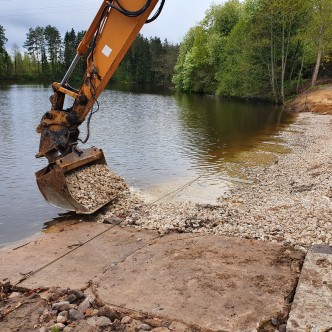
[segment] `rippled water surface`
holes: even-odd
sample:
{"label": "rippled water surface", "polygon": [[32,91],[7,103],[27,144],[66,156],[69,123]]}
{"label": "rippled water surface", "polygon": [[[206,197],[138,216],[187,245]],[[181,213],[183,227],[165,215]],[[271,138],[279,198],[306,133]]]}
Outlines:
{"label": "rippled water surface", "polygon": [[[99,99],[101,109],[93,117],[91,123],[91,137],[87,145],[94,145],[103,149],[110,168],[123,176],[130,185],[143,188],[183,177],[199,175],[232,174],[231,165],[241,164],[241,157],[252,158],[253,154],[245,154],[259,144],[266,145],[268,150],[271,146],[283,124],[288,122],[289,118],[282,114],[280,110],[270,105],[221,100],[214,97],[136,93],[106,90]],[[61,211],[45,203],[35,184],[34,172],[46,165],[46,161],[34,158],[38,151],[39,137],[34,130],[44,112],[49,110],[50,87],[39,85],[13,85],[0,88],[0,136],[1,140],[0,159],[0,246],[10,242],[16,241],[41,230],[43,223],[55,217]],[[81,134],[85,135],[85,123]]]}

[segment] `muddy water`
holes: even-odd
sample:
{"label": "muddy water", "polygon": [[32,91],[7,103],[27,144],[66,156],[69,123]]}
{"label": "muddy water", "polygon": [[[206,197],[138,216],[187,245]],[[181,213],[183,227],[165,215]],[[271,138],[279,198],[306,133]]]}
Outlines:
{"label": "muddy water", "polygon": [[[284,114],[279,109],[267,104],[247,103],[236,101],[224,101],[208,96],[194,96],[136,93],[106,90],[100,98],[100,110],[92,118],[90,139],[87,146],[95,145],[103,149],[111,169],[125,178],[129,185],[143,189],[163,183],[194,176],[202,175],[211,182],[217,174],[226,177],[241,177],[241,168],[245,165],[273,162],[275,153],[286,153],[287,149],[278,138],[278,133],[291,119]],[[33,158],[38,149],[39,137],[35,132],[35,128],[44,112],[49,110],[50,87],[39,85],[13,85],[0,88],[0,137],[1,141],[0,158],[0,245],[19,240],[41,230],[43,223],[58,216],[61,211],[45,203],[35,184],[34,172],[45,166],[46,161]],[[83,123],[82,135],[83,139],[86,131]]]}

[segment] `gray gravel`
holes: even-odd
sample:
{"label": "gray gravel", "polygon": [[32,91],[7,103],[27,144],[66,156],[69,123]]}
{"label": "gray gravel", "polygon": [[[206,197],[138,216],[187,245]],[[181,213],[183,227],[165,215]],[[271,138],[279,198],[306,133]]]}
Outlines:
{"label": "gray gravel", "polygon": [[300,113],[296,121],[285,130],[281,132],[279,138],[283,140],[286,147],[290,147],[292,152],[288,154],[277,154],[274,164],[259,166],[253,166],[245,168],[245,172],[250,184],[243,184],[232,189],[228,195],[223,195],[216,204],[192,204],[188,202],[177,203],[145,204],[135,195],[130,195],[123,201],[120,208],[116,204],[105,214],[98,217],[98,221],[108,220],[120,215],[123,220],[122,224],[138,228],[158,230],[161,235],[171,232],[209,233],[255,239],[276,242],[286,242],[304,249],[313,244],[332,244],[332,116],[307,113]]}
{"label": "gray gravel", "polygon": [[72,195],[79,203],[89,210],[93,210],[113,200],[122,196],[128,189],[127,185],[121,177],[110,171],[107,165],[94,164],[94,165],[84,166],[67,173],[66,178],[67,184]]}

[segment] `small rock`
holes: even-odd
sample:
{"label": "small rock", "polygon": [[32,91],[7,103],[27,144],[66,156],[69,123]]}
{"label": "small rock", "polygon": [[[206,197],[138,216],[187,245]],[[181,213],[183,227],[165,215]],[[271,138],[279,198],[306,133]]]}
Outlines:
{"label": "small rock", "polygon": [[155,328],[151,331],[156,332],[170,332],[170,330],[168,328],[164,327],[159,327]]}
{"label": "small rock", "polygon": [[74,294],[78,299],[82,299],[86,297],[85,296],[83,292],[79,290],[71,290],[70,289],[69,294]]}
{"label": "small rock", "polygon": [[118,217],[113,216],[109,218],[108,218],[103,221],[103,223],[108,224],[118,224],[122,222],[124,220]]}
{"label": "small rock", "polygon": [[39,330],[39,332],[47,332],[47,328],[45,327],[41,327]]}
{"label": "small rock", "polygon": [[63,324],[67,323],[68,319],[69,318],[61,315],[58,315],[57,318],[57,323],[61,323]]}
{"label": "small rock", "polygon": [[41,316],[40,315],[39,322],[42,323],[48,323],[52,318],[53,316],[46,308]]}
{"label": "small rock", "polygon": [[104,316],[108,318],[113,322],[116,319],[120,318],[118,313],[115,310],[108,306],[103,306],[103,307],[99,309],[98,316]]}
{"label": "small rock", "polygon": [[[66,290],[62,289],[54,288],[52,288],[48,290],[48,301],[53,302],[58,301],[66,292]],[[47,292],[45,295],[47,296]]]}
{"label": "small rock", "polygon": [[69,319],[73,321],[80,320],[84,319],[84,314],[75,309],[70,309],[69,312]]}
{"label": "small rock", "polygon": [[55,310],[60,311],[69,310],[69,303],[68,301],[64,301],[62,302],[55,303],[52,305],[52,309]]}
{"label": "small rock", "polygon": [[142,324],[138,326],[137,329],[137,330],[146,331],[150,331],[152,329],[150,325],[146,324]]}
{"label": "small rock", "polygon": [[73,332],[74,330],[72,327],[68,326],[66,326],[63,330],[63,332]]}
{"label": "small rock", "polygon": [[276,318],[272,318],[271,320],[271,324],[274,326],[277,326],[278,324],[278,320]]}
{"label": "small rock", "polygon": [[102,316],[100,317],[92,317],[87,319],[87,323],[92,326],[99,327],[106,327],[112,325],[112,323],[110,319],[106,317]]}
{"label": "small rock", "polygon": [[281,324],[279,327],[279,332],[286,332],[286,324]]}
{"label": "small rock", "polygon": [[91,295],[90,295],[88,296],[87,296],[83,302],[78,306],[78,311],[82,313],[85,313],[88,308],[90,308],[90,307],[95,300],[95,297]]}
{"label": "small rock", "polygon": [[68,317],[68,311],[62,311],[60,312],[59,312],[58,316],[61,316],[69,318]]}
{"label": "small rock", "polygon": [[161,320],[153,319],[147,319],[146,318],[145,323],[149,325],[153,328],[161,327],[162,322]]}
{"label": "small rock", "polygon": [[132,322],[132,318],[129,316],[124,316],[121,320],[121,324],[130,324]]}
{"label": "small rock", "polygon": [[67,298],[67,300],[70,304],[76,301],[77,300],[77,296],[74,294],[69,294]]}
{"label": "small rock", "polygon": [[88,308],[85,313],[86,318],[87,317],[89,317],[93,316],[93,309],[92,308]]}

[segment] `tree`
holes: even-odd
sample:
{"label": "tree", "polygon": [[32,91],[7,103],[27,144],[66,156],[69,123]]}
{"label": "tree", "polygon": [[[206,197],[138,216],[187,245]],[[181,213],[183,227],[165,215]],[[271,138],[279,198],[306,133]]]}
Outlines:
{"label": "tree", "polygon": [[5,35],[5,30],[3,26],[1,24],[0,26],[0,54],[4,54],[6,52],[5,45],[8,40]]}
{"label": "tree", "polygon": [[239,19],[241,11],[241,5],[239,1],[235,0],[231,0],[222,5],[212,5],[202,22],[189,30],[180,46],[178,61],[175,67],[175,73],[173,78],[173,82],[178,90],[209,93],[214,93],[217,86],[217,77],[216,72],[222,68],[224,59],[224,50],[227,38]]}
{"label": "tree", "polygon": [[179,46],[168,43],[167,39],[166,38],[163,44],[162,43],[163,50],[161,59],[160,63],[161,67],[160,66],[159,70],[161,77],[162,82],[159,83],[159,85],[167,86],[171,86],[172,78],[174,74],[174,68],[177,61],[178,52],[179,50]]}
{"label": "tree", "polygon": [[312,81],[311,85],[314,86],[316,83],[318,77],[319,71],[324,54],[329,54],[332,50],[332,44],[331,40],[332,32],[332,0],[312,0],[312,15],[307,31],[307,36],[310,42],[314,44],[316,51],[316,58],[315,65],[312,77]]}
{"label": "tree", "polygon": [[175,86],[176,90],[184,92],[191,92],[192,88],[193,67],[191,63],[191,51],[193,47],[194,41],[194,28],[190,28],[186,34],[179,48],[179,53],[178,57],[177,62],[174,69],[174,75],[172,81]]}
{"label": "tree", "polygon": [[46,53],[46,44],[44,32],[44,28],[38,26],[34,29],[29,27],[29,31],[27,34],[27,38],[24,44],[24,46],[27,50],[34,64],[35,72],[39,75],[46,72],[48,67],[48,63]]}
{"label": "tree", "polygon": [[51,65],[51,70],[53,77],[55,77],[60,67],[60,63],[62,50],[62,42],[60,33],[56,27],[52,27],[51,25],[47,25],[44,30],[44,34],[46,42],[48,59]]}
{"label": "tree", "polygon": [[76,42],[77,44],[76,34],[73,28],[71,31],[67,31],[65,34],[64,41],[64,68],[65,70],[69,67],[73,60],[76,54]]}
{"label": "tree", "polygon": [[287,92],[285,92],[286,88],[291,82],[296,72],[300,66],[300,59],[303,51],[303,47],[299,40],[299,34],[307,23],[308,15],[308,0],[300,0],[296,1],[290,0],[248,0],[246,4],[250,13],[248,16],[250,33],[252,36],[253,57],[258,59],[258,63],[264,64],[269,77],[272,95],[276,103],[284,103]]}
{"label": "tree", "polygon": [[8,78],[11,75],[12,71],[13,63],[12,65],[11,59],[7,51],[6,50],[5,45],[8,40],[5,35],[5,31],[4,27],[0,24],[0,77],[4,78]]}
{"label": "tree", "polygon": [[150,62],[149,66],[150,76],[150,80],[152,84],[158,84],[159,82],[163,82],[163,73],[162,75],[163,60],[164,50],[160,38],[156,37],[152,38],[152,36],[148,42],[149,46],[149,52]]}
{"label": "tree", "polygon": [[15,75],[21,75],[22,73],[22,61],[23,63],[22,55],[17,44],[14,44],[12,49],[13,61],[13,70]]}

